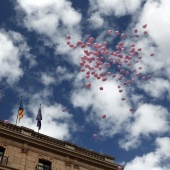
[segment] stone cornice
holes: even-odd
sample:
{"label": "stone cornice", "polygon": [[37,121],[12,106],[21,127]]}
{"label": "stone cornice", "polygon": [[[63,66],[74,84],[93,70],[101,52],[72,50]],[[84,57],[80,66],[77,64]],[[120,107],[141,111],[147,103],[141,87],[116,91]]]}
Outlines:
{"label": "stone cornice", "polygon": [[52,153],[59,153],[60,155],[67,156],[74,159],[81,160],[82,158],[82,160],[101,167],[104,167],[104,169],[114,169],[116,170],[118,165],[117,165],[113,163],[114,159],[113,157],[104,154],[100,154],[96,152],[85,149],[74,144],[66,141],[62,141],[45,135],[35,132],[35,131],[25,127],[21,127],[11,124],[4,124],[1,120],[0,123],[0,129],[0,134],[9,138],[22,142],[27,143],[31,146],[45,150],[47,150],[51,152]]}

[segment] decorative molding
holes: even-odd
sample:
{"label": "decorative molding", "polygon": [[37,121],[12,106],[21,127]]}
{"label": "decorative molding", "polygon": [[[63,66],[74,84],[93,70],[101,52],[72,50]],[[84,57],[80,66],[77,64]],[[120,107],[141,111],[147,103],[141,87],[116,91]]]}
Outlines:
{"label": "decorative molding", "polygon": [[24,153],[28,153],[28,143],[24,143],[21,149],[21,152]]}
{"label": "decorative molding", "polygon": [[71,163],[69,162],[65,162],[65,165],[71,167]]}
{"label": "decorative molding", "polygon": [[75,148],[76,147],[72,146],[65,144],[65,147],[72,150],[75,150]]}
{"label": "decorative molding", "polygon": [[22,148],[21,151],[23,153],[28,153],[28,148]]}
{"label": "decorative molding", "polygon": [[74,169],[78,169],[79,170],[79,165],[75,164],[74,165]]}
{"label": "decorative molding", "polygon": [[27,131],[23,130],[20,132],[25,135],[31,136],[31,133]]}
{"label": "decorative molding", "polygon": [[0,142],[0,147],[5,147],[6,149],[7,144],[3,142]]}

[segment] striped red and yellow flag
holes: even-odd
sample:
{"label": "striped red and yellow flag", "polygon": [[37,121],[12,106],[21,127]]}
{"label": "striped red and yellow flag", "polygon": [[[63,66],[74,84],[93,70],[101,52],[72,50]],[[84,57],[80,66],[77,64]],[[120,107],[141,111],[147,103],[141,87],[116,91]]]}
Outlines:
{"label": "striped red and yellow flag", "polygon": [[20,104],[18,112],[18,122],[20,122],[20,120],[24,115],[24,110],[23,106],[22,97],[21,99]]}

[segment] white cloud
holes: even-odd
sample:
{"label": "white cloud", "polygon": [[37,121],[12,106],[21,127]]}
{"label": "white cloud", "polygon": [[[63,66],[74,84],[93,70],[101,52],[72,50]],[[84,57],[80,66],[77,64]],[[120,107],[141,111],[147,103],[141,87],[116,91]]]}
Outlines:
{"label": "white cloud", "polygon": [[169,156],[170,142],[170,138],[166,137],[162,137],[164,138],[157,138],[156,141],[157,147],[155,151],[153,152],[148,153],[140,157],[139,156],[135,157],[132,161],[127,163],[125,166],[125,170],[137,170],[135,169],[142,170],[144,169],[149,170],[166,170],[170,169],[170,165],[169,161],[170,155]]}
{"label": "white cloud", "polygon": [[155,98],[160,98],[165,97],[168,93],[166,92],[169,92],[169,81],[162,78],[152,78],[151,80],[143,84],[142,86],[138,85],[139,87],[140,89],[140,87],[145,90],[146,93],[151,96]]}
{"label": "white cloud", "polygon": [[0,32],[0,64],[1,68],[0,75],[0,79],[1,81],[4,77],[8,83],[12,85],[12,84],[17,82],[23,75],[24,74],[22,68],[21,61],[20,61],[22,56],[23,57],[27,59],[28,62],[29,60],[29,67],[31,67],[35,65],[36,63],[34,58],[36,58],[28,53],[30,49],[29,49],[24,39],[21,34],[12,31],[6,32],[6,31],[1,29]]}
{"label": "white cloud", "polygon": [[103,27],[104,21],[103,19],[98,12],[96,12],[91,16],[90,16],[89,20],[90,24],[92,24],[94,28],[99,28]]}
{"label": "white cloud", "polygon": [[40,80],[42,84],[44,84],[46,86],[52,85],[56,84],[54,85],[61,83],[61,82],[66,80],[68,81],[74,78],[75,74],[74,76],[74,73],[70,73],[68,69],[65,67],[57,66],[56,71],[52,73],[45,73],[45,72],[41,74],[41,80]]}
{"label": "white cloud", "polygon": [[90,0],[90,12],[93,11],[97,11],[102,15],[108,16],[111,15],[115,14],[117,16],[122,16],[127,14],[131,14],[135,12],[140,6],[142,2],[141,0],[135,0],[137,1],[129,0],[114,0],[116,1],[108,0],[98,0],[96,1]]}
{"label": "white cloud", "polygon": [[70,79],[74,78],[75,74],[74,76],[74,73],[70,73],[68,69],[65,67],[58,66],[56,69],[56,73],[58,76],[58,77],[57,81],[60,82],[64,81],[65,80],[72,80]]}
{"label": "white cloud", "polygon": [[134,121],[129,123],[126,129],[128,133],[126,137],[125,135],[125,139],[120,140],[119,143],[121,147],[126,149],[127,150],[132,149],[130,148],[135,148],[139,146],[141,140],[140,137],[147,137],[152,134],[157,135],[163,134],[169,130],[170,128],[168,121],[168,111],[164,108],[161,106],[154,105],[150,104],[141,104],[136,111],[133,116]]}
{"label": "white cloud", "polygon": [[55,82],[54,76],[53,78],[52,76],[45,74],[47,73],[42,73],[41,80],[41,81],[45,86],[49,86],[50,84],[54,84]]}
{"label": "white cloud", "polygon": [[156,106],[147,104],[143,104],[145,105],[140,106],[137,110],[134,115],[134,117],[136,117],[135,121],[132,126],[132,134],[135,136],[140,134],[147,135],[150,133],[160,133],[168,131],[169,127],[167,119],[168,115],[168,111],[161,106]]}
{"label": "white cloud", "polygon": [[[24,18],[19,18],[20,20],[28,30],[37,32],[38,34],[43,35],[41,38],[44,42],[44,44],[48,46],[53,47],[55,46],[55,49],[57,57],[60,54],[65,56],[61,56],[67,61],[75,63],[73,64],[78,64],[78,59],[82,52],[82,50],[77,50],[79,49],[74,50],[67,46],[66,41],[67,43],[66,35],[69,35],[68,34],[72,36],[71,43],[77,43],[77,41],[81,39],[81,25],[82,14],[77,11],[71,6],[71,2],[65,0],[57,1],[53,0],[40,2],[36,2],[33,0],[18,0],[18,5],[16,6],[16,10],[24,12],[25,16]],[[69,58],[72,56],[73,60]]]}

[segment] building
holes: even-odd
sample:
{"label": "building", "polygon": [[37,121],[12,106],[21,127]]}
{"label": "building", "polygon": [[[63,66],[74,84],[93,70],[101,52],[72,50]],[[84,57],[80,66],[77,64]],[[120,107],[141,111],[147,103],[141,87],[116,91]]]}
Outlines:
{"label": "building", "polygon": [[69,142],[59,140],[36,132],[35,131],[22,126],[20,127],[16,125],[3,123],[3,121],[0,121],[0,170],[117,170],[119,165],[114,163],[114,158],[110,156],[104,154],[100,154],[80,147],[76,145]]}

